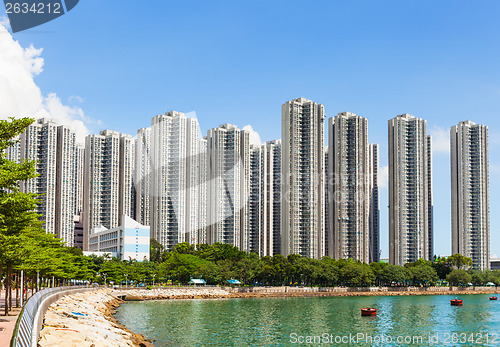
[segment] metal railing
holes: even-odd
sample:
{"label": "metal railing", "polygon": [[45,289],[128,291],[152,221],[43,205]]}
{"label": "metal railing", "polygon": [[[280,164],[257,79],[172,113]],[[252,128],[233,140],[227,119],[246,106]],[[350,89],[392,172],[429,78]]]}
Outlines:
{"label": "metal railing", "polygon": [[15,327],[10,346],[13,347],[22,347],[37,346],[37,344],[45,313],[48,307],[54,302],[63,296],[79,292],[93,290],[99,288],[88,286],[67,286],[63,287],[48,288],[38,291],[27,300],[20,314]]}

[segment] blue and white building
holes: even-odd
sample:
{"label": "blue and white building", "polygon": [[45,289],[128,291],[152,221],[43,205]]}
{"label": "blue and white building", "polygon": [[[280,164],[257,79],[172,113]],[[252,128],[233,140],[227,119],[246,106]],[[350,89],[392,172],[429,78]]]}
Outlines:
{"label": "blue and white building", "polygon": [[150,256],[150,227],[141,224],[124,214],[120,226],[108,229],[101,225],[92,230],[89,239],[89,253],[99,255],[107,252],[111,257],[116,257],[122,260],[127,260],[134,259],[138,261],[149,260]]}

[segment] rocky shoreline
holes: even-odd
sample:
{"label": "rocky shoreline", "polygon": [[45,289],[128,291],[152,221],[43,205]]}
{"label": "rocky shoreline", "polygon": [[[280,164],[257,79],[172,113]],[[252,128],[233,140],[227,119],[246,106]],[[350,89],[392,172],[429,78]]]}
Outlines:
{"label": "rocky shoreline", "polygon": [[188,299],[260,298],[299,297],[327,297],[370,296],[444,295],[483,294],[500,294],[500,289],[485,289],[477,288],[473,290],[445,290],[426,291],[415,289],[411,290],[347,291],[314,291],[309,288],[295,288],[289,291],[275,290],[250,290],[243,288],[200,287],[190,288],[162,287],[150,290],[144,289],[102,289],[92,292],[79,293],[65,296],[51,305],[45,315],[43,328],[40,333],[39,346],[43,347],[54,346],[81,346],[86,347],[109,346],[134,346],[149,347],[154,345],[142,335],[134,333],[121,324],[114,316],[117,307],[125,301]]}
{"label": "rocky shoreline", "polygon": [[93,292],[88,292],[73,294],[65,296],[51,305],[45,314],[43,326],[38,343],[40,347],[56,346],[61,347],[80,346],[84,347],[111,346],[135,346],[148,347],[154,345],[139,334],[135,334],[119,323],[114,317],[115,310],[123,301],[113,296],[110,289],[103,289]]}

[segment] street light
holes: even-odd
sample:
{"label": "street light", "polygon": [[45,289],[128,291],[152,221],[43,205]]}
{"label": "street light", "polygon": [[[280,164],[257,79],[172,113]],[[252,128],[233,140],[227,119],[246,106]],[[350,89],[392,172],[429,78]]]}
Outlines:
{"label": "street light", "polygon": [[156,275],[157,274],[153,274],[153,288],[154,286],[154,279]]}
{"label": "street light", "polygon": [[129,274],[124,274],[124,275],[126,279],[126,287],[128,287],[128,281],[127,283],[128,275]]}

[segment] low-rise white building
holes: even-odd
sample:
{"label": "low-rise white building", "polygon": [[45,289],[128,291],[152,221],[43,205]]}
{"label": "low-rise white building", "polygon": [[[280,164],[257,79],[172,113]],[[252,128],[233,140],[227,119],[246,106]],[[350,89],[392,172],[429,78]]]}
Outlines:
{"label": "low-rise white building", "polygon": [[123,215],[120,226],[108,229],[101,225],[92,230],[89,239],[89,253],[98,255],[104,253],[110,254],[110,256],[119,258],[122,260],[127,260],[134,259],[138,261],[149,260],[150,256],[150,227],[142,225],[126,215]]}

